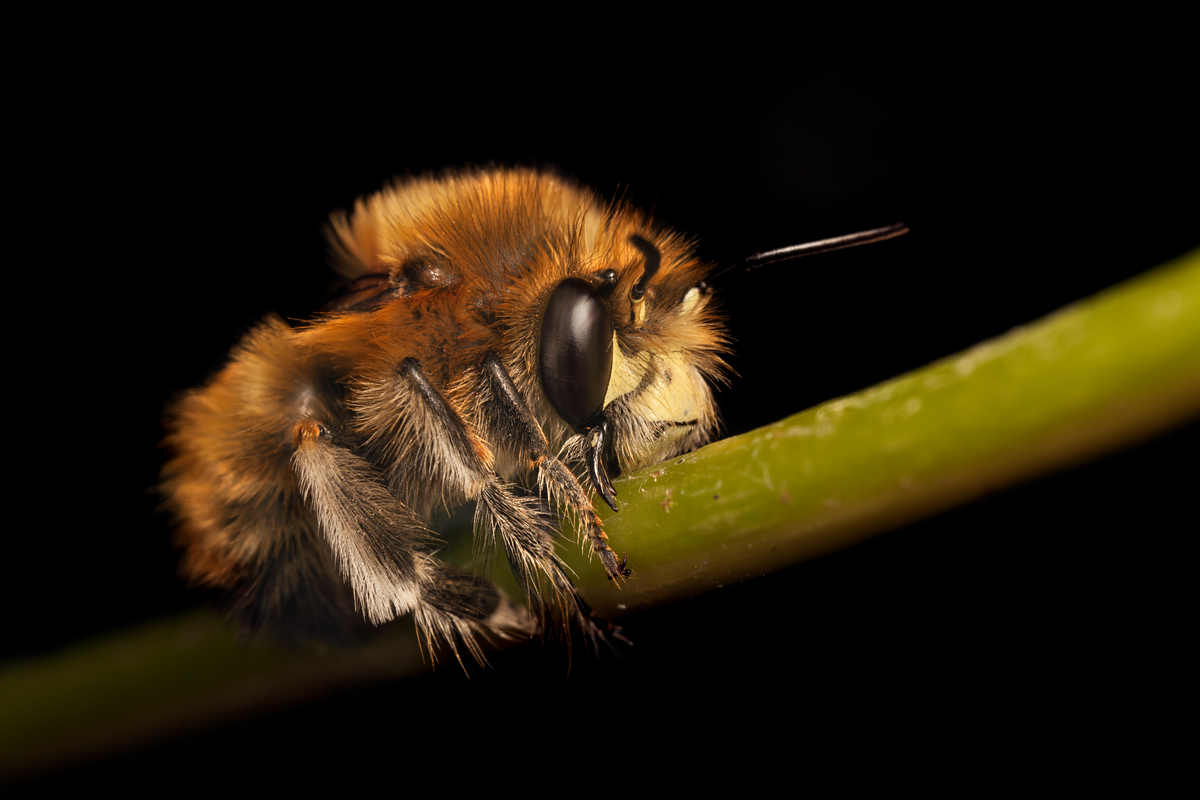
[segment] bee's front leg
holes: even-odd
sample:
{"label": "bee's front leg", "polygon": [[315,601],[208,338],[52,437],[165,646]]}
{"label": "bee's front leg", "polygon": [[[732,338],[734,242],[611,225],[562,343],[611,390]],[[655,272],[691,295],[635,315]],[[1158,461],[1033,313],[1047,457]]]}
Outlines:
{"label": "bee's front leg", "polygon": [[485,401],[492,409],[498,422],[495,427],[520,451],[531,467],[538,470],[539,484],[549,491],[550,496],[566,505],[577,517],[584,528],[586,537],[593,551],[598,553],[610,579],[625,577],[630,574],[609,546],[608,538],[588,496],[573,473],[550,451],[549,442],[496,354],[490,353],[484,357],[482,364],[485,387],[487,396]]}

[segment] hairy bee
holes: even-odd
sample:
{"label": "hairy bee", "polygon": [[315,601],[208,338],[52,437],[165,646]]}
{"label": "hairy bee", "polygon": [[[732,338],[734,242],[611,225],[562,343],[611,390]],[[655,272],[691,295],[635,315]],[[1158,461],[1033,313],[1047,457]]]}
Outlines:
{"label": "hairy bee", "polygon": [[[575,517],[610,579],[629,574],[610,546],[585,484],[616,509],[609,471],[635,469],[698,447],[710,439],[718,422],[708,382],[721,375],[725,335],[702,280],[707,272],[687,240],[625,204],[599,202],[591,192],[548,173],[491,169],[403,181],[357,204],[352,215],[334,215],[330,234],[347,287],[310,322],[295,328],[271,316],[244,337],[222,372],[169,409],[167,441],[173,452],[162,481],[185,551],[181,570],[196,583],[230,590],[238,616],[252,629],[271,628],[295,636],[329,636],[364,619],[376,625],[410,612],[427,641],[461,642],[478,658],[477,636],[524,637],[552,619],[577,622],[594,636],[602,635],[555,553],[557,525],[552,505]],[[439,562],[427,520],[436,505],[452,506],[474,499],[476,545],[490,553],[498,539],[534,614],[512,604],[489,581]]]}
{"label": "hairy bee", "polygon": [[[656,463],[708,443],[718,423],[709,383],[721,377],[726,340],[722,323],[712,308],[711,280],[732,270],[887,238],[907,230],[896,226],[760,254],[711,275],[686,239],[621,201],[604,204],[589,191],[548,173],[493,168],[404,181],[356,204],[353,215],[334,215],[330,235],[346,286],[313,320],[295,329],[271,316],[244,337],[221,372],[170,409],[163,487],[185,551],[181,570],[194,582],[227,590],[248,629],[269,628],[293,637],[334,636],[366,620],[377,625],[410,612],[427,642],[461,643],[480,660],[479,636],[519,637],[554,624],[577,626],[597,640],[605,635],[555,553],[556,507],[577,519],[585,541],[612,580],[629,574],[611,548],[586,486],[617,510],[609,474]],[[452,507],[473,499],[477,550],[490,554],[499,541],[532,613],[512,604],[488,580],[440,562],[428,520],[436,506]]]}

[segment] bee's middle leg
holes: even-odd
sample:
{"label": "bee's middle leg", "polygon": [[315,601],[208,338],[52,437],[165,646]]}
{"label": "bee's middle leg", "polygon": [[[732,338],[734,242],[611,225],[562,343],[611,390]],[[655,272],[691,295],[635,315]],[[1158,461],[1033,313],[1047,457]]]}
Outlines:
{"label": "bee's middle leg", "polygon": [[[359,413],[369,424],[391,419],[389,434],[380,440],[379,461],[394,464],[391,482],[398,494],[421,506],[430,506],[450,496],[476,499],[476,545],[489,553],[494,539],[499,538],[515,576],[537,617],[544,620],[555,604],[561,616],[586,620],[591,612],[586,603],[579,597],[554,549],[557,522],[540,498],[515,496],[494,472],[491,452],[486,443],[475,434],[451,404],[431,385],[418,360],[408,357],[401,362],[389,387],[359,398]],[[551,580],[552,594],[542,595],[539,572]]]}

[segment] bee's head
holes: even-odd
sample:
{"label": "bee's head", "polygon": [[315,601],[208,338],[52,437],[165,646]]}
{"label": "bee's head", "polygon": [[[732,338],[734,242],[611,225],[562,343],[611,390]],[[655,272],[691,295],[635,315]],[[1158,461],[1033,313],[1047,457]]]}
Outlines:
{"label": "bee's head", "polygon": [[596,488],[610,504],[614,504],[605,469],[605,461],[625,471],[667,459],[707,443],[717,426],[717,414],[708,382],[722,374],[725,341],[719,319],[709,310],[711,292],[698,283],[704,268],[689,258],[690,250],[669,235],[664,236],[670,262],[663,270],[664,255],[657,245],[637,233],[615,250],[619,267],[607,266],[589,275],[565,277],[552,289],[542,315],[538,353],[538,374],[542,390],[557,415],[574,431]]}

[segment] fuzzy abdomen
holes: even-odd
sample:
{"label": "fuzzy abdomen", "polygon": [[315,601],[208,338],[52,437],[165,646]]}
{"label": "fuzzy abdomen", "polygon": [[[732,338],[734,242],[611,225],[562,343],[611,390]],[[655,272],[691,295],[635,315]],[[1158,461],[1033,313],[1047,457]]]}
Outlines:
{"label": "fuzzy abdomen", "polygon": [[231,362],[206,386],[190,393],[174,406],[168,419],[168,442],[176,456],[165,466],[163,488],[179,524],[177,541],[185,550],[180,569],[191,583],[223,589],[236,598],[235,609],[249,628],[272,627],[290,636],[338,636],[354,625],[353,601],[338,573],[312,511],[305,504],[291,463],[295,449],[292,432],[297,420],[317,411],[340,416],[336,387],[305,362],[287,325],[273,317],[248,334],[235,350]]}

